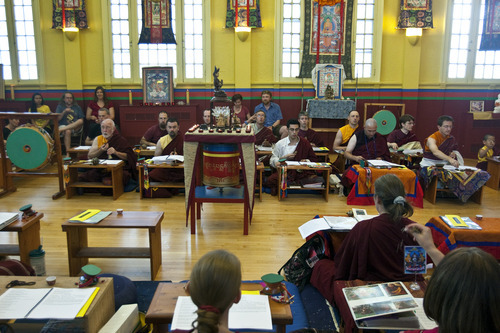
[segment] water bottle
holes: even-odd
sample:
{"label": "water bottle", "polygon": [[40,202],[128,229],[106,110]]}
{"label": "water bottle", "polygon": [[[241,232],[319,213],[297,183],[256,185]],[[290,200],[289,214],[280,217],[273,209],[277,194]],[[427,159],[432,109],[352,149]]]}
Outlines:
{"label": "water bottle", "polygon": [[37,276],[43,276],[46,274],[45,267],[45,252],[42,248],[42,244],[37,249],[31,250],[29,253],[30,263],[31,265],[34,269]]}

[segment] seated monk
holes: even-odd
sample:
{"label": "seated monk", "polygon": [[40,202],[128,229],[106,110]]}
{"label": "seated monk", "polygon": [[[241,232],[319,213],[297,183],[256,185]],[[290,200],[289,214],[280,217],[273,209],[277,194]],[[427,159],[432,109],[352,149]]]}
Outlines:
{"label": "seated monk", "polygon": [[[272,130],[264,126],[266,115],[264,111],[260,110],[255,114],[256,123],[251,123],[255,136],[255,145],[259,146],[270,147],[278,141],[276,137],[273,133]],[[264,155],[258,159],[265,165],[269,167],[270,155]]]}
{"label": "seated monk", "polygon": [[390,133],[387,138],[387,143],[388,147],[396,151],[400,148],[405,149],[420,149],[422,148],[418,138],[412,131],[414,124],[414,117],[408,114],[404,114],[399,119],[399,123],[401,128]]}
{"label": "seated monk", "polygon": [[358,163],[362,160],[379,159],[389,161],[391,161],[390,154],[385,138],[381,135],[377,133],[377,123],[375,119],[369,118],[365,122],[363,131],[356,132],[350,139],[344,155],[349,160],[355,163]]}
{"label": "seated monk", "polygon": [[478,162],[476,166],[476,167],[481,169],[485,171],[487,171],[487,167],[488,163],[487,158],[491,158],[491,157],[500,155],[500,151],[495,147],[495,136],[494,136],[490,134],[486,134],[483,138],[483,147],[479,150],[478,155]]}
{"label": "seated monk", "polygon": [[[179,133],[179,121],[175,118],[169,118],[167,122],[167,127],[168,135],[161,137],[158,141],[155,152],[155,156],[179,155],[183,155],[183,150],[184,138],[182,133]],[[184,169],[174,169],[154,168],[149,173],[149,180],[155,182],[184,182]],[[152,197],[164,197],[168,198],[172,196],[172,192],[165,188],[159,188],[151,193]]]}
{"label": "seated monk", "polygon": [[340,128],[336,135],[333,146],[333,150],[343,151],[347,148],[347,144],[352,136],[358,128],[359,114],[357,110],[353,110],[349,112],[348,119],[348,124]]}
{"label": "seated monk", "polygon": [[298,135],[303,138],[309,141],[310,145],[314,147],[324,147],[324,143],[323,140],[317,132],[309,128],[308,129],[309,122],[309,118],[307,112],[303,111],[301,111],[298,116],[298,120],[300,124],[300,127]]}
{"label": "seated monk", "polygon": [[380,215],[368,220],[358,222],[347,235],[333,259],[323,259],[317,262],[313,269],[310,281],[329,302],[333,304],[333,289],[335,280],[353,280],[358,279],[368,281],[410,281],[422,277],[404,273],[405,246],[414,246],[418,245],[411,234],[404,232],[405,226],[415,223],[408,218],[413,214],[413,208],[405,199],[405,188],[400,179],[390,173],[376,179],[374,186],[375,194],[374,199],[376,209]]}
{"label": "seated monk", "polygon": [[[280,166],[280,159],[285,159],[291,161],[310,161],[317,162],[317,158],[309,142],[306,140],[298,136],[299,126],[299,122],[295,119],[290,119],[287,124],[288,132],[288,136],[285,138],[278,141],[274,147],[272,156],[270,162],[270,166],[277,168]],[[314,171],[300,170],[287,170],[287,181],[302,184],[318,181],[318,177]],[[277,195],[278,191],[278,175],[277,172],[268,177],[266,186],[271,187],[271,195]]]}
{"label": "seated monk", "polygon": [[457,161],[458,145],[455,139],[451,134],[454,119],[450,116],[444,115],[438,118],[437,124],[438,130],[427,138],[424,143],[424,154],[420,166],[423,167],[433,166],[437,164],[449,164],[455,167],[459,167],[459,162]]}
{"label": "seated monk", "polygon": [[142,138],[141,137],[140,144],[142,146],[155,146],[160,138],[168,134],[168,132],[166,129],[166,124],[168,117],[167,111],[160,111],[158,117],[158,124],[151,127],[147,130]]}
{"label": "seated monk", "polygon": [[[126,139],[116,131],[114,121],[110,119],[107,119],[101,122],[101,129],[102,135],[97,136],[94,140],[88,154],[89,160],[96,157],[100,159],[119,159],[125,162],[123,169],[123,182],[124,186],[129,182],[130,178],[137,179],[135,170],[137,160],[136,155]],[[101,168],[94,169],[91,169],[79,176],[82,181],[93,182],[101,182],[105,178],[111,177],[111,173]]]}

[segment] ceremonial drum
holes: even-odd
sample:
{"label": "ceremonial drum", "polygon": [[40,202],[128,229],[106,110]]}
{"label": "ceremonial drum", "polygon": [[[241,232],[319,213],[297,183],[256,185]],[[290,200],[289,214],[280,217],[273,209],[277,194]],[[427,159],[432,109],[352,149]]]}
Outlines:
{"label": "ceremonial drum", "polygon": [[227,187],[239,185],[240,181],[239,174],[240,167],[238,146],[235,144],[229,144],[215,143],[213,144],[203,144],[203,184],[208,186],[219,187]]}
{"label": "ceremonial drum", "polygon": [[380,110],[375,113],[373,117],[377,122],[377,132],[382,135],[386,135],[391,133],[396,127],[397,122],[395,116],[391,111],[387,110]]}
{"label": "ceremonial drum", "polygon": [[12,163],[21,169],[30,170],[38,170],[42,168],[49,162],[53,152],[54,142],[50,135],[43,129],[38,127],[33,127],[21,126],[14,130],[8,137],[6,147],[7,153]]}

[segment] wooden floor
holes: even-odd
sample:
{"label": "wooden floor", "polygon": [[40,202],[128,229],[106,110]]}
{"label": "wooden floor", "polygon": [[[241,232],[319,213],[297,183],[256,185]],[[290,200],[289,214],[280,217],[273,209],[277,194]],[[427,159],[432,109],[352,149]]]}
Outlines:
{"label": "wooden floor", "polygon": [[[55,200],[51,198],[58,188],[56,178],[15,178],[17,191],[0,198],[0,211],[16,211],[23,205],[31,203],[34,209],[45,214],[42,220],[41,232],[43,245],[46,252],[46,267],[47,275],[68,276],[66,234],[62,232],[61,223],[85,209],[90,208],[105,210],[115,210],[119,208],[131,211],[164,211],[165,215],[162,225],[162,265],[156,279],[178,281],[188,279],[193,264],[206,252],[215,249],[224,248],[236,254],[242,262],[243,280],[259,279],[263,274],[277,271],[303,242],[297,228],[317,214],[330,215],[343,215],[353,207],[346,205],[346,198],[331,193],[327,204],[321,195],[305,194],[294,194],[281,201],[265,193],[262,202],[256,200],[253,218],[248,237],[243,235],[243,206],[235,204],[204,204],[201,222],[197,221],[197,235],[191,235],[185,221],[185,196],[181,195],[168,199],[146,199],[140,200],[137,192],[126,193],[117,200],[95,194],[87,194],[69,199],[62,198]],[[433,216],[445,214],[458,214],[462,216],[474,216],[478,214],[488,217],[497,217],[500,210],[500,192],[485,187],[482,206],[469,202],[464,204],[452,199],[440,199],[433,205],[424,200],[424,209],[415,208],[414,220],[420,223],[425,223]],[[123,230],[108,229],[89,232],[89,241],[91,246],[148,246],[147,232],[143,230]],[[150,280],[149,259],[90,259],[92,263],[102,268],[104,272],[124,275],[134,280]],[[0,243],[17,243],[16,234],[0,232]],[[367,214],[376,214],[375,206],[366,206]]]}

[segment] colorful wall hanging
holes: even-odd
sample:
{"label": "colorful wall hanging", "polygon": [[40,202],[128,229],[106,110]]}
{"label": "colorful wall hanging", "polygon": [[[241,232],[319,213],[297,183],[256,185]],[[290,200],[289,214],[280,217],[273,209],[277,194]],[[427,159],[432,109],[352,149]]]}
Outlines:
{"label": "colorful wall hanging", "polygon": [[142,0],[142,10],[143,14],[142,21],[142,29],[138,44],[176,44],[175,38],[172,27],[171,4],[171,0]]}
{"label": "colorful wall hanging", "polygon": [[[242,27],[246,27],[250,26],[251,28],[262,27],[260,8],[260,0],[227,0],[226,28]],[[247,22],[251,23],[248,26]]]}
{"label": "colorful wall hanging", "polygon": [[87,17],[85,9],[85,0],[52,0],[53,4],[53,17],[52,19],[53,23],[52,28],[54,29],[73,28],[84,29],[88,28],[87,21]]}
{"label": "colorful wall hanging", "polygon": [[432,4],[432,0],[401,0],[401,10],[400,15],[398,19],[398,29],[413,28],[418,28],[429,29],[433,28]]}
{"label": "colorful wall hanging", "polygon": [[[342,63],[345,69],[345,74],[348,79],[352,79],[351,60],[352,17],[353,11],[353,1],[344,0],[343,3],[341,1],[329,0],[337,3],[331,6],[327,5],[321,5],[321,3],[330,3],[326,0],[319,0],[320,3],[314,0],[308,0],[305,4],[304,39],[302,60],[299,77],[302,78],[311,78],[311,72],[317,63],[324,64]],[[318,41],[318,25],[319,27],[319,44]],[[318,9],[320,14],[318,23]]]}
{"label": "colorful wall hanging", "polygon": [[500,0],[486,0],[485,4],[485,8],[483,30],[481,37],[481,41],[479,51],[500,50]]}

